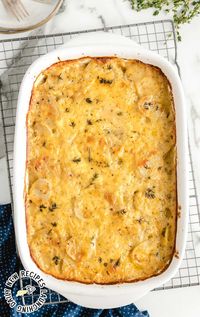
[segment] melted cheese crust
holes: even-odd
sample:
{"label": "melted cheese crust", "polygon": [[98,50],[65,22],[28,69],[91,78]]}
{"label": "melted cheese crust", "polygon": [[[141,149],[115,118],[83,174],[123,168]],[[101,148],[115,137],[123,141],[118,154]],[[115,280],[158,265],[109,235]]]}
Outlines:
{"label": "melted cheese crust", "polygon": [[61,279],[104,284],[135,281],[143,279],[159,274],[167,268],[173,256],[175,247],[177,202],[176,193],[176,147],[175,118],[173,100],[170,84],[160,69],[136,60],[127,60],[113,57],[99,58],[87,58],[69,61],[58,62],[42,72],[34,83],[27,120],[28,139],[27,144],[27,160],[25,190],[25,198],[29,248],[33,259],[43,271]]}

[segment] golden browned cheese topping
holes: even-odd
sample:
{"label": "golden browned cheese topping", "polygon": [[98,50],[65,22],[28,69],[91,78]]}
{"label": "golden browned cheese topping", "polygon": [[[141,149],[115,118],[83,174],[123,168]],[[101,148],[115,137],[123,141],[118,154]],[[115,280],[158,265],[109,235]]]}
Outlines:
{"label": "golden browned cheese topping", "polygon": [[176,232],[176,148],[175,119],[173,100],[170,84],[160,69],[136,60],[128,60],[117,58],[88,58],[70,61],[58,62],[42,72],[34,83],[27,120],[28,139],[27,144],[27,162],[25,192],[29,248],[33,259],[43,271],[61,279],[72,280],[88,283],[116,283],[140,280],[161,273],[169,264],[173,256]]}

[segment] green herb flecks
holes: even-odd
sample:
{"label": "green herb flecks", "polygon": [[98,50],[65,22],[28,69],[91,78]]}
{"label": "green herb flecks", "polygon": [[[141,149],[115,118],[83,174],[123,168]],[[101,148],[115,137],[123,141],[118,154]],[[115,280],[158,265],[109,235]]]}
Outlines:
{"label": "green herb flecks", "polygon": [[92,121],[89,119],[87,119],[87,125],[92,125]]}
{"label": "green herb flecks", "polygon": [[119,266],[120,266],[120,258],[118,258],[114,264],[114,266],[115,268]]}
{"label": "green herb flecks", "polygon": [[71,121],[69,125],[74,128],[76,125],[74,121]]}
{"label": "green herb flecks", "polygon": [[123,215],[127,213],[128,212],[124,209],[121,209],[116,212],[118,215]]}
{"label": "green herb flecks", "polygon": [[177,0],[172,1],[166,0],[130,0],[133,9],[137,11],[140,11],[144,9],[153,8],[154,10],[153,16],[157,15],[161,12],[165,12],[166,14],[170,12],[172,12],[176,31],[177,33],[177,38],[180,42],[181,36],[179,32],[180,26],[182,24],[186,23],[190,23],[193,18],[200,14],[200,1]]}
{"label": "green herb flecks", "polygon": [[145,192],[145,197],[150,199],[154,199],[155,197],[155,193],[153,189],[149,188],[147,188]]}
{"label": "green herb flecks", "polygon": [[91,162],[92,161],[91,154],[91,150],[92,149],[88,148],[88,161]]}
{"label": "green herb flecks", "polygon": [[88,103],[92,103],[92,100],[90,98],[86,98],[85,101]]}
{"label": "green herb flecks", "polygon": [[74,158],[72,161],[75,163],[77,163],[81,162],[81,158]]}
{"label": "green herb flecks", "polygon": [[42,203],[39,207],[41,213],[43,210],[44,209],[48,208],[44,205]]}
{"label": "green herb flecks", "polygon": [[95,172],[91,179],[89,183],[85,188],[86,189],[92,185],[93,185],[95,181],[98,177],[98,174],[96,173]]}
{"label": "green herb flecks", "polygon": [[163,237],[165,237],[166,233],[166,227],[164,227],[161,234],[162,234]]}
{"label": "green herb flecks", "polygon": [[57,264],[58,266],[60,259],[58,256],[54,256],[52,259],[56,266]]}
{"label": "green herb flecks", "polygon": [[54,210],[58,208],[56,203],[52,203],[50,207],[49,208],[48,207],[49,211],[53,212]]}
{"label": "green herb flecks", "polygon": [[113,80],[109,80],[104,78],[98,78],[100,83],[103,84],[112,84]]}
{"label": "green herb flecks", "polygon": [[144,102],[143,107],[145,110],[148,110],[152,108],[153,107],[153,103],[151,102]]}

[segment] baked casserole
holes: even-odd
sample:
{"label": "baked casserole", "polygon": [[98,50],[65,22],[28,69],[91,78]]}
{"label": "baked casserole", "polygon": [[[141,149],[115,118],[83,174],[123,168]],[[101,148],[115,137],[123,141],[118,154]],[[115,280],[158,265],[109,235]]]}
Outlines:
{"label": "baked casserole", "polygon": [[167,268],[171,261],[175,250],[177,204],[176,181],[176,138],[174,106],[172,92],[169,81],[159,68],[136,60],[131,60],[114,57],[106,57],[98,58],[87,57],[74,60],[60,61],[43,71],[35,80],[27,116],[27,156],[25,190],[25,196],[28,242],[31,255],[38,267],[46,273],[61,279],[88,283],[109,284],[142,280],[159,274]]}

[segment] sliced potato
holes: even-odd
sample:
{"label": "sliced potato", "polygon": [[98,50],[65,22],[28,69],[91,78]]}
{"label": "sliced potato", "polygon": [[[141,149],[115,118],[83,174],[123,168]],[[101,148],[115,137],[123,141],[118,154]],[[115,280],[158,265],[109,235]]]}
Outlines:
{"label": "sliced potato", "polygon": [[141,267],[148,265],[149,260],[149,256],[150,256],[153,249],[155,247],[153,239],[151,239],[142,242],[135,247],[130,253],[131,261],[132,259],[133,264],[136,264],[136,266]]}
{"label": "sliced potato", "polygon": [[38,203],[44,201],[48,201],[51,195],[51,184],[47,179],[41,178],[37,180],[31,185],[30,192],[29,196],[33,202],[37,204]]}

